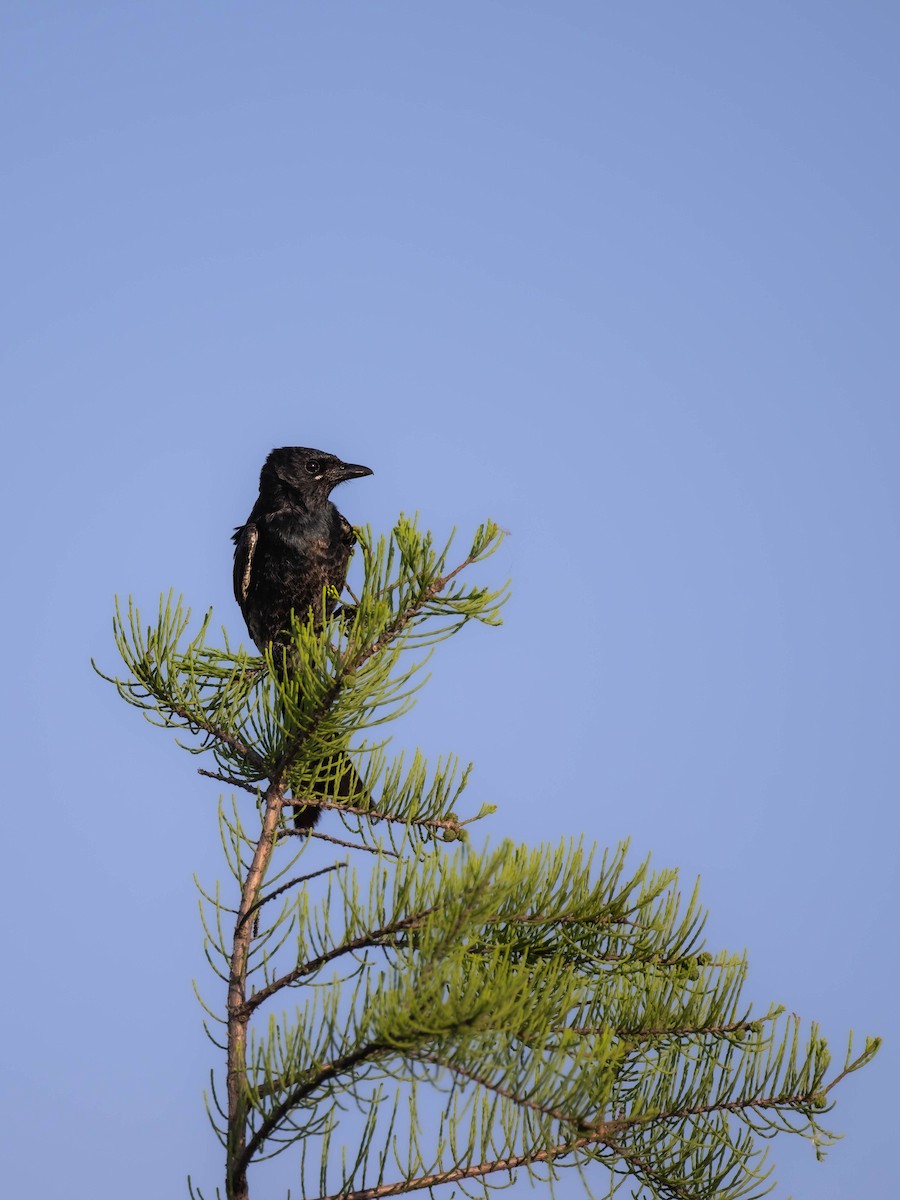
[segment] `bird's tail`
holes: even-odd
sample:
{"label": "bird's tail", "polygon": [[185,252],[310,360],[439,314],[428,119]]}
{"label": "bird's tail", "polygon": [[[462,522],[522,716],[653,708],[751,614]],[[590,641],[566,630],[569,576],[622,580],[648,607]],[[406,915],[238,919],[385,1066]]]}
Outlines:
{"label": "bird's tail", "polygon": [[[367,792],[355,768],[345,753],[339,752],[330,756],[318,764],[315,775],[292,781],[292,795],[294,800],[301,800],[307,797],[312,800],[346,801],[367,799]],[[304,831],[312,829],[318,821],[321,810],[315,803],[307,806],[294,806],[294,824],[296,829]]]}

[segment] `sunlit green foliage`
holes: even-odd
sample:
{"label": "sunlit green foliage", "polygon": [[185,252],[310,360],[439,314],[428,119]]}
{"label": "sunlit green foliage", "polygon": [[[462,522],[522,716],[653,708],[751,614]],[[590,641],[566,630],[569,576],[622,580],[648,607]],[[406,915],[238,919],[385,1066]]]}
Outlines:
{"label": "sunlit green foliage", "polygon": [[[164,599],[155,625],[145,625],[134,606],[116,617],[116,636],[127,673],[115,686],[153,722],[178,730],[182,745],[211,761],[202,772],[227,784],[233,795],[219,807],[220,833],[232,884],[201,889],[206,959],[229,993],[225,1006],[214,989],[202,989],[210,1037],[228,1056],[227,1086],[210,1095],[210,1118],[227,1151],[226,1195],[244,1198],[250,1164],[297,1146],[300,1196],[364,1199],[427,1188],[449,1196],[453,1183],[477,1194],[521,1171],[553,1181],[568,1167],[608,1193],[623,1184],[634,1195],[715,1200],[761,1195],[769,1189],[764,1140],[783,1130],[801,1133],[821,1152],[832,1137],[820,1123],[836,1081],[870,1059],[878,1045],[872,1038],[830,1078],[830,1054],[818,1031],[776,1008],[753,1014],[741,1003],[744,957],[706,950],[698,897],[682,898],[676,872],[629,864],[626,846],[599,855],[581,844],[472,846],[467,829],[494,809],[464,814],[467,773],[451,754],[431,768],[420,754],[390,756],[383,727],[408,710],[425,678],[422,668],[433,647],[471,621],[497,625],[505,591],[463,585],[459,575],[494,552],[502,533],[490,522],[478,530],[468,554],[455,569],[414,522],[403,517],[387,539],[361,533],[366,578],[358,603],[319,628],[296,619],[291,650],[279,661],[208,645],[209,614],[194,635],[182,604]],[[348,753],[364,781],[365,795],[347,803],[311,786],[323,766]],[[311,836],[297,834],[290,821],[293,796],[329,810]]]}

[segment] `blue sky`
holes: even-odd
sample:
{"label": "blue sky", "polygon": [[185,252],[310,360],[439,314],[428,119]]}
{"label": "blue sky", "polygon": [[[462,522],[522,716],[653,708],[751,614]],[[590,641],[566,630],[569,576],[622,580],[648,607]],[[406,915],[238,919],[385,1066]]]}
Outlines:
{"label": "blue sky", "polygon": [[820,1019],[839,1056],[848,1027],[889,1037],[877,1063],[842,1087],[834,1124],[849,1135],[820,1167],[808,1145],[774,1143],[782,1196],[888,1195],[893,1169],[897,1015],[898,435],[898,9],[889,3],[624,4],[558,3],[6,3],[0,12],[4,275],[0,376],[6,401],[7,852],[6,1133],[10,1195],[118,1197],[181,1196],[187,1171],[208,1184],[220,1162],[199,1101],[211,1061],[189,980],[204,973],[191,873],[216,876],[215,794],[166,734],[151,730],[89,671],[90,655],[112,667],[112,595],[132,593],[148,609],[171,586],[238,636],[244,632],[230,590],[230,530],[248,515],[262,458],[276,444],[316,445],[376,471],[338,494],[347,517],[385,530],[403,509],[441,533],[494,517],[512,533],[487,578],[514,581],[503,629],[468,631],[436,655],[433,678],[400,741],[476,760],[471,803],[496,802],[493,838],[620,840],[701,882],[711,946],[750,951],[748,998]]}

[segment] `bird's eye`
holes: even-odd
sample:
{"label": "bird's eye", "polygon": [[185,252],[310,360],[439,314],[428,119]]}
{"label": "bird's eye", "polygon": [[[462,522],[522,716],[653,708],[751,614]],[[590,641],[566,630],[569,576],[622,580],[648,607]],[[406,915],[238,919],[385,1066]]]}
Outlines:
{"label": "bird's eye", "polygon": [[305,464],[306,471],[311,475],[318,475],[321,470],[321,463],[317,460],[308,460]]}

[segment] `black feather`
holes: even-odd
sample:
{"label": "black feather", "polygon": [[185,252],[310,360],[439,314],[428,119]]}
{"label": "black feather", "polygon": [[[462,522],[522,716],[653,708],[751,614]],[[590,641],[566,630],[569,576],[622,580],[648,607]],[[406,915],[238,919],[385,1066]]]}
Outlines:
{"label": "black feather", "polygon": [[[372,474],[371,468],[343,462],[331,454],[305,447],[285,447],[271,451],[261,471],[259,495],[245,524],[234,530],[234,594],[244,616],[249,633],[261,651],[271,644],[277,648],[290,646],[291,613],[304,622],[311,612],[317,625],[334,611],[345,584],[349,562],[356,540],[351,526],[329,499],[332,489],[343,481]],[[347,798],[364,791],[353,767],[343,755],[324,765],[328,781],[328,797]],[[318,816],[317,808],[296,809],[295,822],[298,828],[311,828]]]}

